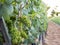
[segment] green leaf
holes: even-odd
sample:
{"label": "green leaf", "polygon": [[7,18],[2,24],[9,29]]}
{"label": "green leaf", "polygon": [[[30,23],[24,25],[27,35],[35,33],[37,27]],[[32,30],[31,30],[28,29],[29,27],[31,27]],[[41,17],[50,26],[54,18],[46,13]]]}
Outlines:
{"label": "green leaf", "polygon": [[5,0],[5,3],[10,4],[15,0]]}

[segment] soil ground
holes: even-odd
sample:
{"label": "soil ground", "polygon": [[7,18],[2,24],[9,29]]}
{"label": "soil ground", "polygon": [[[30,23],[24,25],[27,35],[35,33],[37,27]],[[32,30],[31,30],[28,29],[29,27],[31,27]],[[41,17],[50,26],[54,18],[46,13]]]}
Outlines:
{"label": "soil ground", "polygon": [[51,21],[49,21],[48,24],[47,34],[44,40],[45,40],[45,44],[43,45],[60,45],[60,26],[57,24]]}

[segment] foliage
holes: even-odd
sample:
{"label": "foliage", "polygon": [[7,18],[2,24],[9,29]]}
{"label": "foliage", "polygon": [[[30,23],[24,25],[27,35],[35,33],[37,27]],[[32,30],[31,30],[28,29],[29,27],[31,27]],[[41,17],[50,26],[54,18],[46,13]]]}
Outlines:
{"label": "foliage", "polygon": [[51,13],[53,13],[51,15],[53,16],[51,17],[58,16],[59,13],[60,15],[60,12],[58,12],[54,10],[53,9]]}
{"label": "foliage", "polygon": [[60,16],[55,17],[51,18],[52,21],[60,25]]}
{"label": "foliage", "polygon": [[[13,45],[15,44],[19,45],[18,44],[22,42],[33,43],[34,43],[35,39],[38,38],[39,34],[40,36],[40,32],[46,31],[47,27],[47,23],[46,10],[46,5],[40,0],[0,0],[1,4],[0,2],[0,10],[1,8],[0,13],[0,17],[3,16],[5,20],[9,30],[9,34],[11,35],[12,43]],[[27,41],[28,41],[29,42],[27,42]]]}

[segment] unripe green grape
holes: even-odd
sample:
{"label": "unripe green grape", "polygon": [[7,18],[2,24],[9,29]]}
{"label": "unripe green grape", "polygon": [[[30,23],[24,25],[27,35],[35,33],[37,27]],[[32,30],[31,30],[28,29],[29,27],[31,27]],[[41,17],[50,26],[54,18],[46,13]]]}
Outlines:
{"label": "unripe green grape", "polygon": [[28,36],[22,29],[20,32],[22,37],[26,39],[28,38]]}
{"label": "unripe green grape", "polygon": [[20,22],[21,22],[28,27],[32,26],[31,25],[31,20],[27,18],[29,17],[27,16],[23,16],[20,18]]}

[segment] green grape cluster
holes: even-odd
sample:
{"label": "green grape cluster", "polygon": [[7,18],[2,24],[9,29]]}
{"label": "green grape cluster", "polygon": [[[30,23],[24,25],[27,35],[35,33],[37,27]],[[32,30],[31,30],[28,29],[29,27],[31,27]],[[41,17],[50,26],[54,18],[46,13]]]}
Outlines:
{"label": "green grape cluster", "polygon": [[21,42],[22,38],[20,33],[16,28],[12,28],[10,31],[11,33],[10,34],[12,38],[12,44],[17,44]]}
{"label": "green grape cluster", "polygon": [[19,31],[17,31],[19,30],[15,28],[13,24],[14,24],[15,17],[10,17],[10,20],[6,20],[6,23],[8,27],[10,36],[11,36],[11,40],[13,45],[18,44],[20,41],[21,43],[21,36]]}
{"label": "green grape cluster", "polygon": [[28,36],[25,31],[21,30],[20,32],[22,37],[26,39],[28,39]]}
{"label": "green grape cluster", "polygon": [[[6,20],[7,25],[9,30],[9,33],[11,37],[12,43],[14,45],[14,44],[19,44],[20,42],[22,42],[22,38],[24,38],[24,39],[28,39],[28,35],[27,32],[24,31],[23,27],[22,30],[19,30],[13,25],[16,19],[16,17],[15,16],[10,17],[10,20]],[[24,27],[24,24],[28,25],[26,23],[23,23],[24,22],[24,20],[21,21],[20,20],[18,21],[20,23],[17,26],[20,26],[20,27],[23,26]],[[28,21],[27,23],[29,23]],[[23,22],[22,21],[23,21]]]}
{"label": "green grape cluster", "polygon": [[29,16],[23,16],[19,18],[20,23],[21,22],[28,27],[32,26],[31,25],[31,20],[27,17]]}

